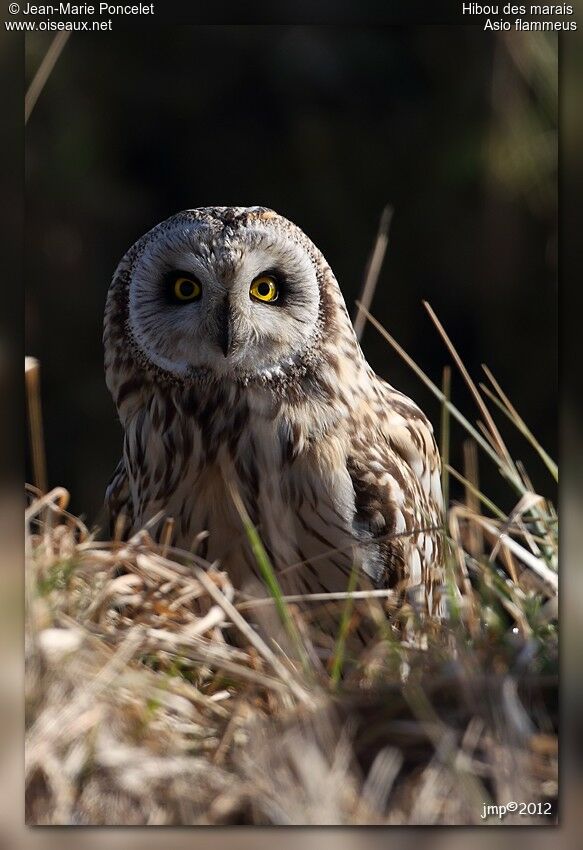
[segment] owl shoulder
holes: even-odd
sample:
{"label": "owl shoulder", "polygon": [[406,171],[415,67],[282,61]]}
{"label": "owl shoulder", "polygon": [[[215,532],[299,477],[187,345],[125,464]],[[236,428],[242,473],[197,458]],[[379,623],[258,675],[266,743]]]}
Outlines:
{"label": "owl shoulder", "polygon": [[422,496],[440,508],[442,500],[441,489],[441,463],[432,425],[420,408],[408,397],[373,374],[371,381],[370,400],[365,410],[356,415],[357,422],[352,443],[349,464],[360,485],[365,482],[369,491],[371,487],[379,493],[388,489],[392,492],[392,501],[399,487],[402,500],[413,499],[420,490]]}

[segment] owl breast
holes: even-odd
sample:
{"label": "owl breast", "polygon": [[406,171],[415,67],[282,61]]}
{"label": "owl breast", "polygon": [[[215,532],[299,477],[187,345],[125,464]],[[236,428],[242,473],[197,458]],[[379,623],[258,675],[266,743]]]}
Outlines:
{"label": "owl breast", "polygon": [[[219,561],[237,587],[258,586],[259,570],[231,492],[236,490],[260,536],[286,593],[345,590],[354,558],[370,576],[379,571],[377,552],[364,549],[355,535],[355,492],[344,460],[346,452],[341,436],[328,433],[325,448],[304,438],[301,427],[260,393],[240,392],[234,387],[214,387],[212,391],[176,390],[173,394],[154,392],[149,402],[127,420],[124,451],[133,508],[133,528],[141,528],[160,513],[174,520],[174,544],[187,550],[193,547],[210,562]],[[164,519],[159,519],[154,530],[160,529]]]}

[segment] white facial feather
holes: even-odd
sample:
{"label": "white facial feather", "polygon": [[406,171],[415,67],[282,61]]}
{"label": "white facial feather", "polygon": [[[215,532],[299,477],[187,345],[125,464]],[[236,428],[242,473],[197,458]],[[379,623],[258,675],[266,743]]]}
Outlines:
{"label": "white facial feather", "polygon": [[[131,332],[145,356],[157,366],[177,376],[183,376],[202,366],[220,374],[273,372],[303,353],[310,344],[318,320],[319,297],[318,283],[312,261],[303,248],[280,234],[259,225],[233,234],[216,233],[212,227],[198,222],[177,222],[175,227],[163,230],[144,247],[132,269],[129,297],[129,320]],[[168,303],[166,277],[176,270],[195,276],[203,289],[200,299],[191,303]],[[252,281],[265,272],[271,273],[280,284],[280,295],[274,303],[260,303],[249,296]],[[217,341],[217,317],[225,298],[228,298],[232,342],[229,354],[224,357]]]}

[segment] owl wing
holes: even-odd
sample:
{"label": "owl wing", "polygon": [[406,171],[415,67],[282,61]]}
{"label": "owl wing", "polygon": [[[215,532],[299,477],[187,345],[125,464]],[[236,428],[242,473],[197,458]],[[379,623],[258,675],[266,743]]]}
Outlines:
{"label": "owl wing", "polygon": [[109,517],[110,529],[110,534],[113,535],[115,531],[118,519],[121,515],[125,516],[125,526],[126,530],[131,524],[133,519],[133,508],[128,475],[123,457],[119,462],[106,489],[105,502]]}
{"label": "owl wing", "polygon": [[371,411],[367,410],[359,427],[355,428],[351,452],[346,462],[355,493],[354,529],[368,553],[363,567],[376,584],[385,587],[422,585],[440,558],[439,531],[443,508],[440,475],[440,459],[431,424],[415,403],[376,377]]}

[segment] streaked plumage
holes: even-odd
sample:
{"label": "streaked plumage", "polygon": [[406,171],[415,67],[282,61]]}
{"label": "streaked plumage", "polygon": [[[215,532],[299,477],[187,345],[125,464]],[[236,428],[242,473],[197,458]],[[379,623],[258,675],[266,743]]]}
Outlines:
{"label": "streaked plumage", "polygon": [[[373,373],[356,340],[340,289],[325,259],[300,228],[268,209],[219,207],[185,211],[156,226],[131,247],[116,270],[107,301],[104,336],[106,377],[124,429],[124,454],[106,495],[113,516],[123,510],[135,531],[160,511],[175,519],[175,544],[188,549],[199,532],[206,530],[205,557],[219,561],[241,588],[249,587],[257,568],[228,488],[237,488],[287,590],[345,589],[354,557],[376,586],[418,587],[431,610],[435,605],[432,574],[440,561],[439,533],[442,509],[439,456],[430,423],[416,405]],[[167,282],[178,279],[174,271],[190,275],[202,292],[194,303],[168,303]],[[251,283],[266,274],[277,283],[277,302],[262,303],[249,296]]]}

